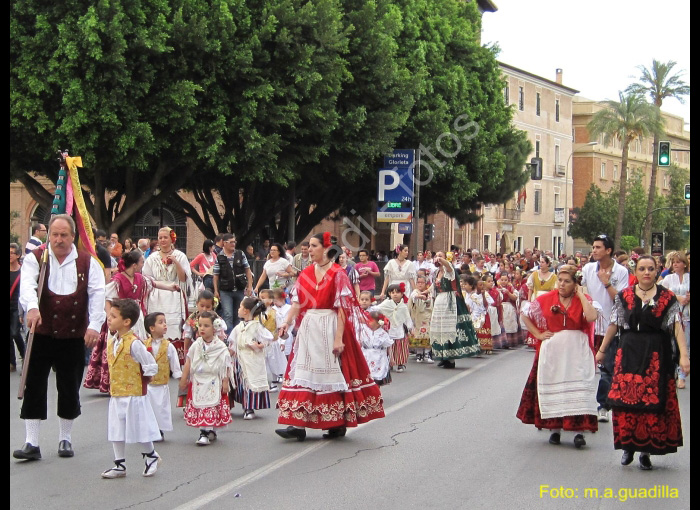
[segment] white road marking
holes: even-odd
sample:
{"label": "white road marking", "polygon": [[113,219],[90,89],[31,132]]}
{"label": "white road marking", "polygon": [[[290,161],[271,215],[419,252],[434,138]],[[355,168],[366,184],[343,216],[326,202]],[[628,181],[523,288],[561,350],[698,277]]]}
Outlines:
{"label": "white road marking", "polygon": [[[177,507],[175,510],[193,510],[201,508],[217,499],[258,480],[263,478],[287,465],[332,443],[332,441],[324,441],[315,443],[287,456],[272,462],[244,476],[240,477]],[[450,385],[457,381],[474,373],[491,364],[497,357],[491,357],[491,359],[465,371],[457,374],[431,387],[397,403],[385,410],[386,417]],[[380,420],[374,420],[361,426],[363,430]],[[517,351],[512,350],[505,353],[499,353],[498,358],[503,358],[505,354],[510,354]],[[347,431],[347,436],[356,432],[357,427]]]}

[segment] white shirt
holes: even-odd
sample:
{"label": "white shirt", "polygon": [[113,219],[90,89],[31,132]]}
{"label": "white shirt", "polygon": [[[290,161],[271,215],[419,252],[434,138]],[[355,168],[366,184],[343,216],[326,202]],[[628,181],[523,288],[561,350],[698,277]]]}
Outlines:
{"label": "white shirt", "polygon": [[[73,245],[70,254],[64,259],[63,263],[59,263],[52,250],[50,244],[47,244],[49,265],[48,288],[57,295],[68,295],[77,291],[78,279],[76,261],[78,257],[77,248]],[[105,304],[105,286],[104,273],[102,268],[95,258],[91,257],[88,281],[88,329],[99,332],[106,319]],[[21,271],[20,292],[20,304],[27,312],[39,308],[37,292],[39,271],[39,265],[34,253],[25,256]]]}
{"label": "white shirt", "polygon": [[[582,269],[582,285],[587,288],[587,293],[591,296],[592,300],[597,301],[601,308],[603,319],[596,322],[596,335],[601,335],[605,334],[605,330],[608,326],[614,301],[610,296],[608,291],[598,277],[599,264],[596,260],[585,265]],[[617,292],[621,291],[628,287],[629,281],[629,274],[626,268],[613,260],[613,265],[611,269],[610,284],[615,288]]]}

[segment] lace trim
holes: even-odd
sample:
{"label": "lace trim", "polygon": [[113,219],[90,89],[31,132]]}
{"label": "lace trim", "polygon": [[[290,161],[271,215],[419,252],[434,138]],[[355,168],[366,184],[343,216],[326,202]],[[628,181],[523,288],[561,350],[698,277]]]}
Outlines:
{"label": "lace trim", "polygon": [[332,384],[316,383],[305,379],[293,378],[289,383],[290,386],[298,386],[315,391],[325,392],[348,391],[349,387],[348,387],[347,383],[330,383]]}

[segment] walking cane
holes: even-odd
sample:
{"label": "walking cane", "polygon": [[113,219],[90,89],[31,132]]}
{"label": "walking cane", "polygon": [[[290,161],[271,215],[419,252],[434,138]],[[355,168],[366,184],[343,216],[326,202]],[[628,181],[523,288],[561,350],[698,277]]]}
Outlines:
{"label": "walking cane", "polygon": [[[37,322],[34,322],[28,335],[24,361],[18,392],[18,399],[23,400],[28,370],[30,362],[35,330]],[[40,261],[40,270],[37,291],[38,303],[40,303],[44,285],[48,263],[48,247],[44,251]]]}

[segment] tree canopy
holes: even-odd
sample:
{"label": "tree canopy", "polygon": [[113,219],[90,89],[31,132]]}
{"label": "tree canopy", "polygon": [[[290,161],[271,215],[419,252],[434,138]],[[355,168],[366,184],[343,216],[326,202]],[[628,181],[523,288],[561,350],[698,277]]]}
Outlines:
{"label": "tree canopy", "polygon": [[[20,179],[35,199],[47,205],[51,196],[30,176],[30,171],[55,179],[54,150],[67,149],[83,158],[81,178],[91,214],[98,225],[124,234],[146,212],[166,199],[168,207],[183,211],[208,235],[227,230],[236,231],[243,242],[266,226],[285,240],[290,212],[300,237],[331,212],[367,212],[376,189],[376,172],[390,148],[425,146],[432,176],[420,191],[425,211],[442,210],[462,221],[471,220],[480,204],[505,202],[528,178],[522,167],[531,148],[524,134],[511,126],[512,113],[502,100],[503,84],[494,49],[479,46],[480,16],[475,2],[444,0],[259,0],[98,0],[53,4],[31,0],[19,0],[10,7],[11,179]],[[182,188],[194,192],[196,207],[176,195]]]}

